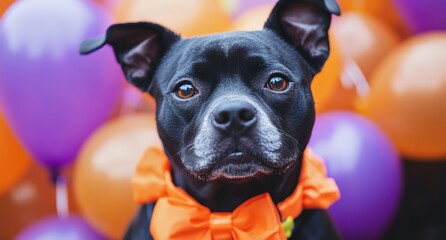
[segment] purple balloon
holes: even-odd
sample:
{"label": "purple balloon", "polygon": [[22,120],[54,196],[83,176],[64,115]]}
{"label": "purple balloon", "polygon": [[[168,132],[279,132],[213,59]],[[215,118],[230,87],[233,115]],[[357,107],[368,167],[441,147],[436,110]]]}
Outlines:
{"label": "purple balloon", "polygon": [[437,30],[446,30],[446,17],[445,13],[446,5],[446,0],[393,0],[396,7],[403,18],[413,32],[418,33]]}
{"label": "purple balloon", "polygon": [[81,42],[87,38],[104,34],[111,18],[101,9],[89,1],[77,0],[22,0],[14,3],[3,16],[0,23],[0,104],[10,125],[25,146],[40,163],[52,168],[59,168],[72,162],[83,142],[92,131],[109,118],[117,103],[122,82],[120,70],[109,48],[87,57],[81,56],[78,51]]}
{"label": "purple balloon", "polygon": [[93,230],[83,219],[78,216],[71,216],[69,217],[64,217],[60,218],[54,217],[46,218],[35,223],[28,227],[16,237],[16,240],[83,240],[101,240],[106,239],[98,233]]}
{"label": "purple balloon", "polygon": [[326,114],[317,117],[312,137],[309,144],[313,151],[325,160],[327,167],[328,175],[336,180],[341,192],[341,199],[328,210],[345,240],[368,239],[378,239],[390,224],[399,204],[402,186],[402,169],[400,159],[393,145],[382,131],[367,119],[354,113],[344,112],[334,112]]}

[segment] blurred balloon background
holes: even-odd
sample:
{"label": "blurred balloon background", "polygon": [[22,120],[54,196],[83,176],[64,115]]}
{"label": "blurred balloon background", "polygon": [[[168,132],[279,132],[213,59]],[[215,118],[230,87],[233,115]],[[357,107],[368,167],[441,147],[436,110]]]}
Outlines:
{"label": "blurred balloon background", "polygon": [[363,239],[378,239],[385,231],[395,215],[401,195],[402,183],[402,169],[398,153],[384,132],[364,117],[354,113],[338,111],[320,115],[316,121],[311,139],[309,144],[311,148],[325,160],[329,176],[335,178],[343,197],[332,206],[329,210],[334,221],[346,240]]}
{"label": "blurred balloon background", "polygon": [[18,183],[28,170],[31,164],[31,159],[29,155],[24,148],[20,144],[12,131],[9,127],[4,118],[0,114],[0,177],[0,196],[9,191],[12,187]]}
{"label": "blurred balloon background", "polygon": [[[0,0],[0,239],[120,239],[137,207],[133,202],[130,182],[134,167],[146,147],[159,144],[154,119],[155,105],[153,99],[125,82],[110,48],[106,48],[90,56],[80,57],[77,52],[81,40],[102,34],[108,25],[114,22],[137,21],[153,21],[166,26],[185,37],[228,31],[260,30],[276,0]],[[343,198],[329,210],[344,239],[446,239],[446,84],[446,2],[442,0],[338,0],[343,12],[342,16],[333,18],[330,34],[331,54],[321,73],[312,82],[317,118],[310,144],[314,151],[326,160],[329,175],[337,179]]]}
{"label": "blurred balloon background", "polygon": [[93,230],[81,217],[75,216],[69,216],[71,217],[57,218],[55,217],[43,219],[38,222],[33,224],[30,226],[15,239],[20,240],[39,239],[52,240],[57,240],[61,239],[70,240],[77,240],[81,239],[88,240],[101,240],[105,238]]}
{"label": "blurred balloon background", "polygon": [[425,32],[438,30],[442,30],[446,29],[446,21],[444,21],[444,1],[440,0],[428,0],[424,1],[410,0],[394,0],[395,7],[399,12],[401,16],[407,24],[409,29],[416,33],[421,33]]}
{"label": "blurred balloon background", "polygon": [[[53,216],[57,214],[56,205],[56,191],[48,173],[45,169],[36,163],[31,163],[24,175],[8,192],[0,196],[0,239],[13,239],[21,230],[45,217]],[[78,212],[73,196],[71,187],[69,190],[69,206],[70,212]],[[68,178],[71,174],[72,170],[69,168],[63,172]]]}
{"label": "blurred balloon background", "polygon": [[[83,215],[93,226],[105,235],[113,239],[118,239],[123,236],[126,228],[137,208],[137,206],[132,197],[132,191],[131,178],[138,162],[147,148],[151,146],[161,146],[156,130],[155,119],[154,114],[134,114],[121,117],[109,122],[94,132],[84,145],[77,160],[74,175],[74,188],[76,200]],[[119,211],[114,211],[111,209],[119,209]]]}
{"label": "blurred balloon background", "polygon": [[34,158],[42,164],[54,169],[60,168],[72,162],[86,137],[110,116],[117,102],[118,92],[123,82],[119,77],[120,71],[109,49],[86,59],[78,54],[78,46],[85,38],[102,34],[111,22],[111,18],[100,6],[81,0],[68,0],[64,1],[52,0],[22,0],[13,4],[4,15],[0,27],[0,104],[11,127]]}
{"label": "blurred balloon background", "polygon": [[412,38],[400,45],[379,65],[371,79],[371,87],[366,113],[387,132],[403,155],[415,158],[426,158],[436,159],[446,156],[446,78],[445,64],[446,60],[446,32],[442,33],[431,33]]}
{"label": "blurred balloon background", "polygon": [[229,30],[230,24],[230,19],[228,15],[224,10],[223,5],[217,1],[201,0],[165,0],[161,1],[157,0],[127,0],[119,2],[115,9],[117,20],[122,22],[129,21],[150,21],[161,24],[169,28],[185,37],[189,37],[206,34],[225,31]]}
{"label": "blurred balloon background", "polygon": [[0,16],[4,13],[11,3],[15,1],[13,0],[4,0],[0,2]]}

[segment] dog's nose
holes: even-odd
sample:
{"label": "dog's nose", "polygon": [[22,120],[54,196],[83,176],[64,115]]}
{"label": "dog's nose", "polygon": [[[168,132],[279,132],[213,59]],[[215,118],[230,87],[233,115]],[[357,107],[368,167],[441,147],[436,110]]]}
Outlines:
{"label": "dog's nose", "polygon": [[245,101],[230,101],[219,104],[214,111],[214,115],[213,124],[215,128],[226,134],[231,134],[238,135],[246,133],[257,121],[256,111],[254,107],[249,103]]}

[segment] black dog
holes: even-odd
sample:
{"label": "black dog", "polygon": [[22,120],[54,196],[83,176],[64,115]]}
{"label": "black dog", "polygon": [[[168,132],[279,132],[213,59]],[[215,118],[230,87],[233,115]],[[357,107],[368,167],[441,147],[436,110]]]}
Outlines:
{"label": "black dog", "polygon": [[[226,33],[186,39],[159,25],[151,23],[133,23],[112,25],[107,31],[106,36],[84,42],[80,53],[88,54],[107,44],[111,45],[128,81],[155,97],[157,105],[157,124],[160,137],[164,145],[164,150],[171,162],[173,181],[201,204],[216,212],[230,212],[245,201],[267,191],[275,203],[282,201],[293,192],[296,186],[304,150],[310,138],[315,116],[314,104],[310,87],[312,79],[321,69],[329,54],[328,30],[332,15],[341,13],[335,0],[281,0],[275,6],[262,31]],[[305,210],[296,220],[292,239],[339,239],[326,211],[322,210]],[[128,230],[125,239],[152,239],[148,229],[154,204],[147,204],[142,207]]]}

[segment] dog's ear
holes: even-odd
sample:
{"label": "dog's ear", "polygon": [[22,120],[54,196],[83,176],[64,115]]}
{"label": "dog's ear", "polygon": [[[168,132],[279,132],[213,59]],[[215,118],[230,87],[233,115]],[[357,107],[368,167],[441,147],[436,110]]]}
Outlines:
{"label": "dog's ear", "polygon": [[277,34],[287,42],[296,48],[308,62],[315,72],[319,72],[328,57],[330,48],[329,46],[328,33],[332,14],[340,15],[340,9],[335,0],[280,0],[273,9],[267,21],[264,26],[265,29],[271,30]]}
{"label": "dog's ear", "polygon": [[107,44],[111,45],[113,49],[118,62],[121,66],[125,76],[128,81],[143,91],[147,91],[151,81],[152,76],[160,59],[170,46],[180,39],[180,36],[165,28],[156,24],[144,22],[134,23],[117,24],[110,26],[104,36],[84,41],[81,45],[80,50],[80,54],[88,54],[97,50]]}

